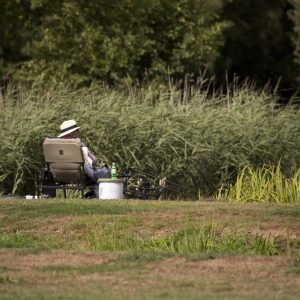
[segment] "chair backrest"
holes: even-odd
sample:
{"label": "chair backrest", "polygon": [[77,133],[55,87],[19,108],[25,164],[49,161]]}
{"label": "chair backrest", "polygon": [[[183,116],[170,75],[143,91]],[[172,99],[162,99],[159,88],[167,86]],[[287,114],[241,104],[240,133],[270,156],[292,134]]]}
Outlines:
{"label": "chair backrest", "polygon": [[81,141],[79,138],[73,139],[51,138],[46,138],[43,144],[43,149],[46,162],[49,167],[52,174],[56,182],[71,183],[76,183],[80,180],[83,173],[83,169],[84,159],[83,154],[81,148]]}

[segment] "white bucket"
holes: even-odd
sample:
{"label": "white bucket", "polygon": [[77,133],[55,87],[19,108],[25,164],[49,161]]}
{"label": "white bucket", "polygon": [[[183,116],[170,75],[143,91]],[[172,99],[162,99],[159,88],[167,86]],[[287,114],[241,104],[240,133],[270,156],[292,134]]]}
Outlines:
{"label": "white bucket", "polygon": [[123,197],[123,183],[124,183],[123,179],[116,179],[100,178],[98,179],[97,190],[97,198],[102,199],[122,199]]}

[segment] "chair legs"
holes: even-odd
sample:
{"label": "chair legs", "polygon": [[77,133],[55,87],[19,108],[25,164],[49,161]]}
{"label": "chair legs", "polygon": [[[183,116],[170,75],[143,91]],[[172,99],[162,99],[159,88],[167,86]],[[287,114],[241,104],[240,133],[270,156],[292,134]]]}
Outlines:
{"label": "chair legs", "polygon": [[[50,185],[48,182],[44,182],[43,178],[43,174],[40,178],[38,170],[35,170],[35,185],[36,195],[37,195],[39,199],[43,194],[43,198],[52,198],[56,197],[56,190],[62,189],[63,191],[63,195],[65,199],[67,198],[67,194],[66,190],[81,190],[82,199],[86,198],[84,197],[84,191],[86,187],[87,186],[80,183],[79,182],[78,186],[72,185],[74,186],[67,186],[69,185],[63,183],[59,184],[57,184],[53,181]],[[47,193],[49,193],[49,197],[47,197]]]}

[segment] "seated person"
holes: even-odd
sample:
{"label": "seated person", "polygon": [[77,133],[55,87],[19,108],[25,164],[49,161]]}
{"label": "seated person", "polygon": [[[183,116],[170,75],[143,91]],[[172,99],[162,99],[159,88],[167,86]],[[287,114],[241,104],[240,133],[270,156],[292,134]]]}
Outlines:
{"label": "seated person", "polygon": [[[81,148],[82,148],[85,161],[84,164],[84,172],[86,176],[85,180],[87,182],[89,178],[93,183],[97,183],[97,178],[110,178],[110,172],[108,168],[104,165],[97,169],[97,160],[95,156],[88,149],[82,141],[81,144]],[[68,120],[64,122],[60,125],[61,133],[58,137],[66,139],[73,138],[79,138],[79,127],[74,120]],[[56,190],[44,188],[42,192],[45,198],[52,198],[56,196]],[[94,190],[92,190],[86,194],[86,197],[94,197]],[[45,168],[43,178],[48,178],[47,170]]]}
{"label": "seated person", "polygon": [[[81,142],[81,146],[84,154],[85,160],[84,167],[84,171],[87,177],[96,183],[98,178],[110,178],[110,174],[108,169],[104,166],[101,168],[96,168],[97,163],[97,159],[96,158],[88,149],[83,142]],[[74,120],[70,120],[63,122],[60,127],[61,133],[58,137],[66,139],[71,138],[79,138],[79,127]],[[95,174],[97,174],[97,177],[95,177]]]}

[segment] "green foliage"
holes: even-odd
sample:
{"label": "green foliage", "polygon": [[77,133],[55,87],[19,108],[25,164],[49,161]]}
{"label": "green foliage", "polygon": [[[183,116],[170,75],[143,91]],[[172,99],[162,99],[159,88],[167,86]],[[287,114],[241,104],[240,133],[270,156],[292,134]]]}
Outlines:
{"label": "green foliage", "polygon": [[270,236],[267,238],[257,234],[253,238],[252,234],[232,232],[229,234],[223,234],[223,230],[218,229],[213,219],[211,225],[212,226],[197,228],[193,226],[189,226],[186,228],[179,230],[177,233],[163,237],[155,237],[149,241],[145,241],[143,247],[148,247],[152,250],[160,250],[172,252],[186,253],[184,252],[192,253],[207,252],[244,253],[260,255],[274,255],[278,253],[273,240]]}
{"label": "green foliage", "polygon": [[216,197],[219,200],[225,199],[229,201],[251,201],[266,202],[289,203],[298,203],[300,199],[300,169],[291,177],[286,177],[281,171],[281,166],[279,162],[276,168],[274,167],[267,168],[265,167],[253,170],[251,166],[246,166],[240,171],[235,184],[230,185],[228,188],[224,187],[220,188]]}
{"label": "green foliage", "polygon": [[8,78],[32,80],[43,78],[50,83],[61,83],[73,85],[81,85],[95,81],[114,83],[124,82],[129,74],[134,80],[159,77],[166,78],[168,73],[183,74],[187,72],[196,73],[205,66],[209,68],[209,75],[218,75],[220,83],[225,83],[222,79],[224,73],[237,74],[243,78],[250,76],[260,85],[265,84],[270,79],[273,87],[280,76],[282,85],[295,88],[299,69],[293,58],[299,63],[299,0],[279,0],[275,2],[264,0],[246,0],[242,2],[237,0],[183,0],[179,1],[163,0],[119,0],[107,1],[92,0],[88,2],[81,0],[48,1],[44,0],[0,0],[0,82],[7,82]]}
{"label": "green foliage", "polygon": [[80,0],[48,1],[32,0],[32,8],[39,11],[41,24],[28,49],[31,59],[23,63],[23,73],[25,78],[33,80],[40,78],[56,82],[66,81],[73,85],[99,79],[108,82],[117,82],[127,77],[128,73],[134,78],[143,78],[146,69],[149,74],[155,76],[165,75],[169,72],[198,72],[199,68],[208,63],[210,59],[216,55],[219,46],[223,44],[222,31],[228,26],[227,22],[218,21],[218,15],[221,9],[223,1],[197,0],[174,1],[166,0],[129,0],[99,1],[93,0],[88,2]]}
{"label": "green foliage", "polygon": [[175,233],[169,234],[162,237],[144,237],[129,231],[123,232],[116,223],[111,227],[100,228],[86,235],[88,246],[90,250],[113,251],[130,251],[134,250],[159,251],[175,253],[196,253],[205,252],[216,253],[220,252],[229,253],[242,253],[262,255],[273,255],[277,254],[276,246],[273,240],[270,236],[267,238],[257,234],[253,237],[251,234],[232,232],[229,234],[223,234],[223,230],[219,230],[213,220],[209,227],[200,227],[188,226]]}
{"label": "green foliage", "polygon": [[297,66],[294,62],[292,53],[294,48],[291,42],[291,33],[293,29],[293,25],[290,21],[287,14],[291,7],[288,0],[279,0],[275,1],[263,0],[233,0],[225,4],[222,11],[221,19],[229,21],[233,24],[229,29],[225,30],[223,35],[225,42],[224,46],[220,50],[220,54],[219,58],[216,62],[214,70],[217,74],[222,74],[226,71],[231,75],[235,74],[243,79],[249,77],[254,80],[260,86],[270,82],[274,87],[279,79],[281,79],[281,87],[293,88],[298,86],[296,80],[299,73]]}
{"label": "green foliage", "polygon": [[11,248],[33,247],[34,247],[34,236],[25,232],[21,232],[17,231],[17,232],[11,234],[5,233],[1,233],[0,242],[0,247]]}
{"label": "green foliage", "polygon": [[25,53],[21,52],[26,43],[31,35],[29,33],[33,25],[32,23],[33,17],[29,1],[8,0],[0,0],[0,39],[0,80],[2,81],[8,74],[15,73],[17,64],[22,61],[26,60],[28,58]]}
{"label": "green foliage", "polygon": [[289,12],[289,16],[292,21],[294,25],[292,39],[293,42],[295,47],[293,54],[294,54],[295,61],[297,62],[298,66],[298,80],[300,80],[299,74],[300,56],[300,1],[298,0],[289,0],[289,3],[291,3],[293,7]]}
{"label": "green foliage", "polygon": [[234,182],[239,168],[249,165],[253,167],[275,166],[281,158],[282,171],[288,176],[297,171],[300,160],[298,148],[300,135],[298,126],[299,112],[293,105],[282,107],[276,106],[277,98],[263,91],[256,91],[244,85],[234,87],[233,97],[219,94],[208,100],[206,94],[193,89],[189,99],[185,93],[176,92],[172,86],[166,87],[161,85],[159,90],[149,86],[125,89],[112,89],[98,85],[74,91],[67,88],[44,90],[37,84],[30,89],[23,85],[8,88],[0,100],[0,136],[1,140],[0,173],[1,193],[33,194],[34,169],[42,170],[44,163],[42,145],[45,137],[56,137],[59,132],[59,126],[65,119],[75,119],[82,128],[81,132],[83,140],[101,162],[116,162],[119,171],[126,171],[127,166],[134,166],[146,172],[186,186],[201,190],[201,194],[214,191],[223,184],[229,181]]}

